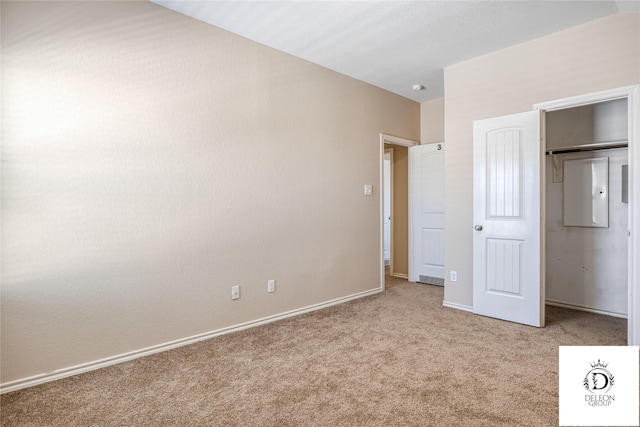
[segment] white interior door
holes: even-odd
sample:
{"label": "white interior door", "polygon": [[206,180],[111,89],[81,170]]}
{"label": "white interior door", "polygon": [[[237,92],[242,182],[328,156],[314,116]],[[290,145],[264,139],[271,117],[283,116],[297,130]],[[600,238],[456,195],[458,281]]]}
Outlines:
{"label": "white interior door", "polygon": [[444,285],[444,144],[439,143],[414,146],[409,148],[409,170],[410,232],[412,247],[410,254],[411,259],[409,277],[410,281],[426,283],[437,285]]}
{"label": "white interior door", "polygon": [[385,150],[383,164],[384,169],[383,172],[383,198],[384,196],[383,204],[384,214],[383,223],[384,229],[383,234],[384,244],[383,249],[385,266],[390,265],[390,259],[391,245],[390,241],[391,237],[390,235],[391,225],[391,150]]}
{"label": "white interior door", "polygon": [[474,313],[538,327],[544,326],[544,272],[543,268],[544,230],[544,206],[541,190],[544,186],[544,176],[541,172],[542,145],[541,111],[533,111],[474,122],[474,182],[473,299]]}

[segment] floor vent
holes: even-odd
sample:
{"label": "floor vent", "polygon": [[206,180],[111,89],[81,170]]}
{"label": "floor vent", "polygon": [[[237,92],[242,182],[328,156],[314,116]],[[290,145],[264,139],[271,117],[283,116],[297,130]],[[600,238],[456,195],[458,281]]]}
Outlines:
{"label": "floor vent", "polygon": [[419,278],[419,282],[421,283],[439,286],[444,286],[444,278],[440,278],[420,275]]}

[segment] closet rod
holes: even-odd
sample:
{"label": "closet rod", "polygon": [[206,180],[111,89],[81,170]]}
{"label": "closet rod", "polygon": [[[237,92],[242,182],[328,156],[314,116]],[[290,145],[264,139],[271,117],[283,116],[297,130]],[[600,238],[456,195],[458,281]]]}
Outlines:
{"label": "closet rod", "polygon": [[602,143],[588,144],[578,145],[565,147],[551,148],[546,149],[546,154],[549,155],[570,153],[577,152],[583,152],[599,150],[608,149],[623,148],[628,147],[628,141],[615,141]]}

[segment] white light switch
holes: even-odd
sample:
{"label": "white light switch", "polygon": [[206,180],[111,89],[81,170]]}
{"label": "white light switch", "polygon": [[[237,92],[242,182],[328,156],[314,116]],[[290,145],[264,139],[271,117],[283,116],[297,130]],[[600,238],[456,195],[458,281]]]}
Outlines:
{"label": "white light switch", "polygon": [[367,196],[371,196],[372,194],[372,185],[368,184],[365,184],[364,187],[364,195]]}

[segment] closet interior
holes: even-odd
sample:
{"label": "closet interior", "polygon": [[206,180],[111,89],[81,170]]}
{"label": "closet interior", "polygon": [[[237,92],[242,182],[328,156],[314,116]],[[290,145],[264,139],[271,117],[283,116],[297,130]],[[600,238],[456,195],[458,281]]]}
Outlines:
{"label": "closet interior", "polygon": [[547,112],[546,117],[546,299],[548,304],[597,312],[626,318],[628,291],[628,123],[627,98],[571,108]]}

